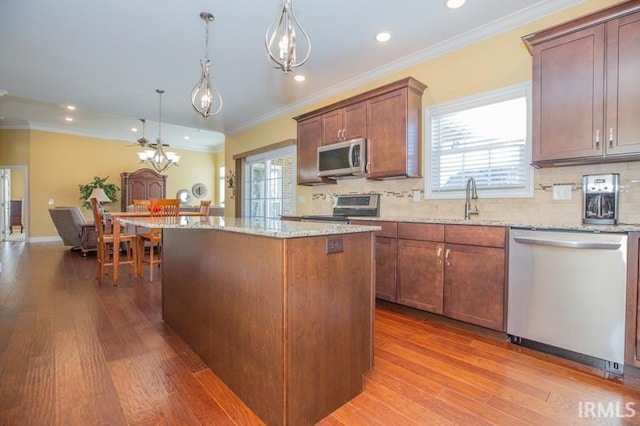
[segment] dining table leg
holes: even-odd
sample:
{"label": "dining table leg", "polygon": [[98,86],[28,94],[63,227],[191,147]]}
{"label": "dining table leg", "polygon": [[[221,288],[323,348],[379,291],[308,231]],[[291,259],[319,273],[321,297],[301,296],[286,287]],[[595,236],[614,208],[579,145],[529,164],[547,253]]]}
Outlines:
{"label": "dining table leg", "polygon": [[118,270],[119,262],[120,240],[120,226],[119,219],[116,215],[113,218],[113,285],[116,286],[118,285]]}

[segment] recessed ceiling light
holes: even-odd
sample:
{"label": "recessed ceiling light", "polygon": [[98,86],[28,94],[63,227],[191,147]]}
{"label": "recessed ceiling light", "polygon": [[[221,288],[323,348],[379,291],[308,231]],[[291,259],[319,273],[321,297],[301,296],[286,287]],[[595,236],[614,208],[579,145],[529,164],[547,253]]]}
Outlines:
{"label": "recessed ceiling light", "polygon": [[306,79],[306,77],[304,75],[298,74],[294,76],[294,79],[299,82],[305,81]]}
{"label": "recessed ceiling light", "polygon": [[63,119],[68,122],[72,122],[73,120],[73,118],[68,116],[67,116]]}
{"label": "recessed ceiling light", "polygon": [[4,96],[8,94],[7,90],[3,89],[0,89],[0,97]]}
{"label": "recessed ceiling light", "polygon": [[138,130],[138,128],[134,127],[132,127],[131,130],[133,132],[137,132]]}
{"label": "recessed ceiling light", "polygon": [[455,9],[460,7],[464,4],[466,0],[445,0],[445,6],[451,9]]}
{"label": "recessed ceiling light", "polygon": [[391,34],[388,32],[380,32],[375,37],[377,41],[382,42],[386,42],[391,39]]}
{"label": "recessed ceiling light", "polygon": [[184,136],[185,141],[186,140],[189,140],[191,138],[188,136]]}
{"label": "recessed ceiling light", "polygon": [[76,107],[73,105],[66,105],[66,107],[65,105],[66,109],[71,110],[71,111],[76,110]]}

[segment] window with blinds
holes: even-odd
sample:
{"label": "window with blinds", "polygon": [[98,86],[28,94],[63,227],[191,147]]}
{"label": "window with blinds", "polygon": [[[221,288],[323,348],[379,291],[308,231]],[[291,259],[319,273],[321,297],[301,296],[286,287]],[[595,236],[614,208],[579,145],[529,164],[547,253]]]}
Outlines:
{"label": "window with blinds", "polygon": [[463,197],[467,181],[471,176],[475,179],[480,197],[496,198],[501,197],[532,197],[532,169],[530,165],[530,92],[529,85],[520,85],[433,107],[427,110],[427,136],[426,163],[428,168],[425,192],[428,198],[456,198]]}

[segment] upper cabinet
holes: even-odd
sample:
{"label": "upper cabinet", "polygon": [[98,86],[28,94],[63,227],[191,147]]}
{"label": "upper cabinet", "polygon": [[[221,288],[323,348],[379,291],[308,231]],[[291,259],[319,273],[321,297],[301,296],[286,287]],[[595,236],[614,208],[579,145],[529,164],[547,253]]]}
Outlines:
{"label": "upper cabinet", "polygon": [[420,177],[421,151],[422,95],[427,86],[410,77],[293,118],[298,122],[298,185],[310,185],[329,182],[317,177],[317,146],[363,137],[368,141],[367,178],[380,179],[402,177]]}
{"label": "upper cabinet", "polygon": [[533,164],[542,167],[555,165],[640,159],[640,98],[640,30],[640,0],[633,0],[552,28],[523,37],[533,56]]}
{"label": "upper cabinet", "polygon": [[322,144],[322,117],[317,116],[298,121],[297,126],[297,131],[298,135],[297,142],[297,183],[300,185],[307,185],[323,183],[322,178],[318,177],[317,162],[317,147]]}
{"label": "upper cabinet", "polygon": [[367,126],[367,120],[368,102],[360,102],[329,112],[322,115],[323,138],[322,144],[324,145],[366,136]]}

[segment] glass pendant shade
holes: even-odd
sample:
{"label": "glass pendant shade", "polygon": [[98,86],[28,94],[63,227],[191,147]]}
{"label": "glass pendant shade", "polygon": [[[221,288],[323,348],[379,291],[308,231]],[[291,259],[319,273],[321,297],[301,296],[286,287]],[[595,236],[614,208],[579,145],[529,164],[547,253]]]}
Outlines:
{"label": "glass pendant shade", "polygon": [[204,58],[200,61],[201,67],[201,77],[193,89],[191,95],[191,102],[194,109],[204,118],[214,115],[221,111],[223,102],[220,94],[216,87],[211,82],[211,63],[209,59],[208,43],[209,35],[209,23],[215,19],[211,13],[203,12],[199,15],[206,25],[205,42],[205,49]]}
{"label": "glass pendant shade", "polygon": [[[265,45],[267,52],[269,61],[274,68],[280,69],[286,74],[295,68],[303,65],[309,58],[311,51],[311,44],[308,35],[298,21],[293,10],[292,0],[283,0],[280,13],[276,19],[268,28],[265,37]],[[298,55],[299,51],[304,51],[304,55]],[[301,60],[297,61],[299,56],[303,56]],[[300,39],[297,38],[297,34],[301,35]]]}

